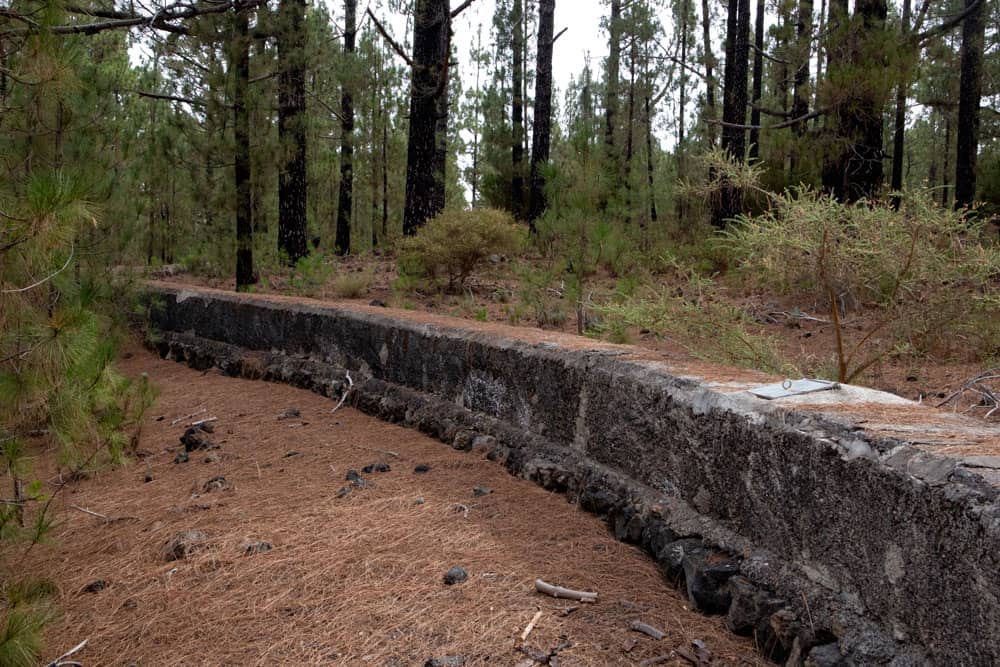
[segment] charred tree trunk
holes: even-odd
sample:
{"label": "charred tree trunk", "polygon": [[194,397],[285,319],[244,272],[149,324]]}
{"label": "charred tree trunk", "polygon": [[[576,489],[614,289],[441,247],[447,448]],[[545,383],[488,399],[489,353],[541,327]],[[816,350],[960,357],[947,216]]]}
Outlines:
{"label": "charred tree trunk", "polygon": [[626,222],[630,222],[632,217],[632,166],[635,150],[635,139],[634,132],[636,111],[635,106],[635,89],[637,50],[637,40],[633,33],[631,40],[629,55],[629,78],[627,100],[627,120],[625,150],[623,165],[623,183],[626,194],[626,199],[624,203],[626,207]]}
{"label": "charred tree trunk", "polygon": [[[729,0],[729,14],[727,22],[727,35],[723,113],[722,147],[729,159],[741,162],[745,160],[746,130],[742,127],[746,122],[749,43],[749,0]],[[718,204],[714,212],[713,223],[721,228],[729,220],[742,211],[742,193],[723,180]]]}
{"label": "charred tree trunk", "polygon": [[957,209],[972,205],[976,192],[976,165],[979,140],[980,112],[985,25],[983,15],[984,0],[966,0],[966,7],[977,6],[963,21],[961,52],[961,68],[956,155],[956,171],[954,205]]}
{"label": "charred tree trunk", "polygon": [[512,42],[512,105],[511,198],[512,213],[517,220],[525,218],[524,201],[524,170],[523,166],[524,156],[524,102],[523,87],[525,66],[524,61],[524,0],[514,0],[512,20],[513,25]]}
{"label": "charred tree trunk", "polygon": [[[706,110],[708,118],[713,120],[717,118],[715,94],[715,60],[712,48],[711,37],[711,18],[709,0],[702,0],[702,19],[706,92]],[[710,146],[715,146],[715,132],[713,124],[708,124],[706,132]]]}
{"label": "charred tree trunk", "polygon": [[952,140],[952,134],[951,111],[947,109],[944,114],[944,122],[945,128],[944,139],[943,162],[941,197],[941,207],[948,207],[950,186],[949,180],[950,176],[950,160]]}
{"label": "charred tree trunk", "polygon": [[645,75],[644,98],[643,102],[646,140],[646,158],[647,184],[649,196],[649,219],[651,224],[658,222],[658,214],[656,204],[654,177],[655,173],[654,162],[653,115],[652,93],[653,83],[648,70],[648,58]]}
{"label": "charred tree trunk", "polygon": [[342,256],[349,255],[351,248],[351,231],[353,204],[353,159],[354,111],[352,95],[352,80],[353,74],[351,66],[355,50],[356,22],[356,0],[344,0],[344,22],[343,49],[346,65],[341,84],[341,115],[340,180],[335,240],[335,252]]}
{"label": "charred tree trunk", "polygon": [[555,0],[539,0],[539,19],[537,40],[536,69],[530,178],[530,199],[528,219],[531,231],[535,231],[535,220],[542,215],[546,207],[545,188],[545,178],[542,172],[549,159],[551,140],[552,57],[553,53],[554,18]]}
{"label": "charred tree trunk", "polygon": [[446,59],[441,58],[441,47],[450,28],[450,0],[417,0],[414,15],[414,38],[411,73],[410,112],[407,153],[406,187],[403,226],[404,235],[413,235],[424,222],[442,210],[444,201],[445,177],[444,170],[439,168],[436,156],[439,104],[447,89]]}
{"label": "charred tree trunk", "polygon": [[754,59],[753,63],[751,125],[749,155],[750,159],[755,160],[759,157],[759,129],[761,118],[760,108],[762,93],[764,34],[764,24],[765,4],[764,0],[757,0],[754,37],[755,41]]}
{"label": "charred tree trunk", "polygon": [[306,234],[307,228],[306,124],[305,79],[306,57],[305,41],[307,33],[304,24],[305,0],[281,0],[279,11],[282,20],[278,35],[279,71],[279,138],[282,149],[282,160],[279,175],[279,201],[278,246],[292,264],[308,253]]}
{"label": "charred tree trunk", "polygon": [[233,73],[233,110],[235,147],[234,162],[234,181],[236,196],[236,290],[244,290],[256,282],[253,264],[253,233],[251,213],[251,176],[250,121],[248,105],[250,50],[249,11],[241,0],[236,0],[231,39],[229,45],[230,69]]}
{"label": "charred tree trunk", "polygon": [[[681,11],[681,35],[680,58],[679,93],[677,128],[677,145],[675,151],[675,157],[678,174],[684,177],[686,170],[685,124],[685,114],[687,98],[686,78],[688,47],[688,28],[689,0],[682,0]],[[652,143],[651,111],[649,108],[652,83],[648,78],[647,71],[647,86],[645,103],[648,124],[647,129],[647,147],[649,151],[647,166],[650,195],[651,221],[656,222],[656,210],[653,189],[653,172],[651,147]],[[677,196],[675,203],[675,210],[677,221],[683,219],[685,213],[684,206],[684,197]]]}
{"label": "charred tree trunk", "polygon": [[[621,14],[622,6],[621,0],[611,0],[609,26],[609,53],[606,70],[605,105],[605,134],[604,139],[607,169],[610,176],[608,183],[608,193],[612,195],[617,192],[621,179],[621,158],[620,151],[616,143],[617,116],[619,108],[619,89],[622,22]],[[602,205],[608,205],[606,199]]]}
{"label": "charred tree trunk", "polygon": [[[808,89],[810,70],[812,31],[812,22],[813,4],[812,0],[799,0],[796,22],[796,45],[795,52],[796,62],[791,113],[792,118],[800,118],[806,115],[809,109],[809,94]],[[801,141],[807,130],[807,125],[804,121],[792,126],[792,131],[795,138],[792,142],[789,158],[789,171],[793,182],[797,182],[799,157],[798,153],[801,148]]]}
{"label": "charred tree trunk", "polygon": [[[892,169],[891,182],[891,187],[894,192],[900,192],[903,187],[903,162],[905,143],[906,102],[909,85],[909,68],[904,64],[900,70],[900,76],[897,86],[895,106]],[[901,23],[901,35],[904,40],[909,35],[909,26],[911,15],[911,0],[903,0]],[[899,196],[894,195],[892,204],[895,209],[899,208],[901,202]]]}

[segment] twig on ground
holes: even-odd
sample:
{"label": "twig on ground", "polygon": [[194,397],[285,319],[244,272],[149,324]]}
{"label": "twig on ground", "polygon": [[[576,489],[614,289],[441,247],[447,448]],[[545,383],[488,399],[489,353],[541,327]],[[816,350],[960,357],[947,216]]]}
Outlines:
{"label": "twig on ground", "polygon": [[192,413],[175,419],[171,421],[171,426],[174,426],[179,423],[187,420],[199,415],[207,412],[207,408],[200,408]]}
{"label": "twig on ground", "polygon": [[463,512],[463,518],[468,518],[470,509],[467,505],[461,504],[454,504],[453,507],[457,510]]}
{"label": "twig on ground", "polygon": [[213,422],[218,421],[218,417],[213,416],[208,418],[192,422],[187,424],[188,427],[196,427],[204,424]]}
{"label": "twig on ground", "polygon": [[537,591],[551,596],[557,598],[571,599],[583,602],[596,602],[598,597],[597,592],[580,591],[562,587],[547,583],[541,579],[535,579],[535,587]]}
{"label": "twig on ground", "polygon": [[81,665],[81,663],[73,661],[64,661],[64,659],[69,657],[83,649],[90,640],[86,639],[76,646],[46,665],[46,667],[64,667],[70,665]]}
{"label": "twig on ground", "polygon": [[348,383],[347,387],[344,391],[337,405],[331,410],[331,414],[335,413],[344,403],[353,387],[353,382],[349,372],[346,372],[346,379]]}
{"label": "twig on ground", "polygon": [[537,622],[541,617],[543,613],[541,610],[538,610],[523,631],[520,636],[522,642],[526,640],[534,628]]}
{"label": "twig on ground", "polygon": [[663,639],[665,635],[664,632],[650,625],[637,620],[632,620],[629,625],[630,629],[647,635],[658,641]]}
{"label": "twig on ground", "polygon": [[75,505],[71,505],[70,507],[84,513],[100,519],[106,524],[113,523],[119,521],[141,521],[140,517],[130,516],[109,516]]}

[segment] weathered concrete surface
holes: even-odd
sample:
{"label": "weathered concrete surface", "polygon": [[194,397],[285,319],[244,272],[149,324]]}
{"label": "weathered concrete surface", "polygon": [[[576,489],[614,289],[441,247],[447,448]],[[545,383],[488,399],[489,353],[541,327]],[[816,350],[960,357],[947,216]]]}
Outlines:
{"label": "weathered concrete surface", "polygon": [[486,448],[514,472],[567,495],[586,509],[606,516],[617,537],[643,545],[706,613],[725,613],[733,631],[755,634],[766,653],[791,664],[1000,665],[1000,432],[890,395],[854,387],[770,402],[753,397],[744,389],[774,378],[714,367],[673,363],[650,352],[540,331],[481,325],[399,311],[246,295],[152,283],[150,315],[162,353],[201,367],[216,365],[228,373],[292,383],[339,397],[348,370],[355,384],[351,399],[359,408],[386,419],[412,425],[458,448]]}

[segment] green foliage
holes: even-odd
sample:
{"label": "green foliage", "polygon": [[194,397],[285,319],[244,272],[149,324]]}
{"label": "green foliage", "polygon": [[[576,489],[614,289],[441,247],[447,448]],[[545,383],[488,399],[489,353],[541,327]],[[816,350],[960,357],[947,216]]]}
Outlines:
{"label": "green foliage", "polygon": [[518,252],[524,244],[524,232],[515,225],[509,214],[495,209],[474,209],[470,210],[447,210],[426,223],[416,235],[403,241],[399,264],[400,274],[433,279],[442,274],[447,278],[447,287],[449,291],[463,285],[468,277],[480,262],[492,254],[504,255]]}
{"label": "green foliage", "polygon": [[0,620],[0,667],[31,667],[38,664],[42,646],[42,634],[44,627],[55,619],[57,615],[49,600],[58,592],[52,581],[36,579],[27,579],[8,583],[4,590],[3,616]]}
{"label": "green foliage", "polygon": [[345,298],[354,299],[362,297],[367,291],[373,280],[373,275],[370,269],[362,271],[343,273],[334,278],[330,286],[334,295],[340,298]]}
{"label": "green foliage", "polygon": [[314,295],[324,286],[328,283],[334,272],[334,266],[322,253],[314,252],[299,259],[295,266],[290,282],[290,286],[296,293],[308,296]]}
{"label": "green foliage", "polygon": [[[983,222],[935,205],[926,191],[905,194],[899,212],[884,202],[863,202],[857,205],[845,205],[806,189],[776,199],[776,207],[761,216],[743,218],[730,230],[727,242],[747,283],[788,294],[808,302],[826,303],[838,337],[839,380],[848,382],[885,355],[902,351],[918,354],[961,346],[975,351],[982,358],[996,353],[1000,324],[995,316],[1000,306],[1000,246],[987,239]],[[856,342],[846,340],[844,318],[863,311],[874,312],[874,320]]]}

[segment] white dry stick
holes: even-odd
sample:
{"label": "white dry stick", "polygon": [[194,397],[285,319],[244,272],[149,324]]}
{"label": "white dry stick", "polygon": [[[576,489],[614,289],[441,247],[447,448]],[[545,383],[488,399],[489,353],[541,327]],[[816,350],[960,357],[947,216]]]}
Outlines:
{"label": "white dry stick", "polygon": [[64,661],[64,659],[69,657],[83,649],[90,640],[86,639],[76,646],[46,665],[46,667],[59,667],[69,665],[80,665],[80,663],[73,661]]}
{"label": "white dry stick", "polygon": [[175,419],[171,423],[171,427],[181,422],[192,418],[198,415],[203,414],[207,412],[207,408],[200,408],[192,413]]}
{"label": "white dry stick", "polygon": [[537,611],[520,636],[520,640],[523,642],[526,640],[534,628],[536,624],[541,617],[543,613],[541,610]]}
{"label": "white dry stick", "polygon": [[331,410],[331,414],[335,413],[345,402],[350,392],[353,387],[353,382],[350,375],[349,370],[346,374],[346,379],[348,383],[347,387],[344,391],[337,405]]}
{"label": "white dry stick", "polygon": [[537,591],[551,596],[557,598],[571,599],[583,602],[596,602],[598,597],[598,593],[594,592],[574,590],[550,584],[540,579],[535,579],[535,586]]}
{"label": "white dry stick", "polygon": [[70,507],[77,510],[100,519],[106,524],[113,523],[119,521],[141,521],[140,517],[130,516],[109,516],[75,505],[71,505]]}
{"label": "white dry stick", "polygon": [[218,420],[218,416],[213,416],[208,418],[192,422],[187,424],[188,427],[196,427],[206,423],[214,422]]}

